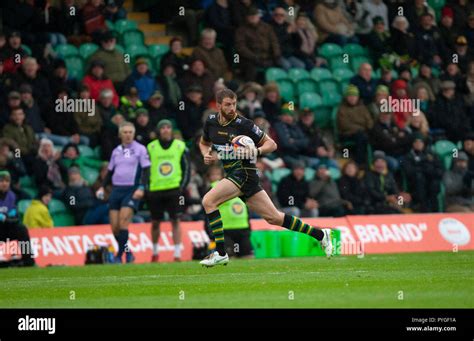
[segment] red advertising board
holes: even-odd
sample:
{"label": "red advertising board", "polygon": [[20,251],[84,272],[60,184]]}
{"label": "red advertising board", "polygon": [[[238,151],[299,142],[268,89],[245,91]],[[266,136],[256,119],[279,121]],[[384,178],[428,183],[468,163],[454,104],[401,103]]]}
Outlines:
{"label": "red advertising board", "polygon": [[[377,215],[373,216],[350,216],[342,218],[307,218],[303,221],[316,226],[336,228],[341,230],[341,245],[335,246],[341,248],[341,254],[380,253],[392,253],[461,250],[474,249],[474,242],[471,237],[474,233],[474,214],[455,214],[448,214]],[[117,246],[109,225],[96,225],[92,226],[69,227],[49,229],[31,229],[30,234],[38,266],[55,265],[83,265],[87,249],[93,244],[102,245],[113,245],[115,250]],[[142,263],[150,261],[152,250],[152,244],[150,230],[150,224],[130,224],[129,246],[136,257],[136,263]],[[209,239],[203,228],[203,222],[182,222],[183,238],[182,258],[189,261],[192,257],[192,245],[208,243]],[[171,231],[171,224],[163,223],[161,228],[160,249],[160,261],[172,261],[174,248]],[[283,228],[267,224],[264,220],[252,220],[252,230],[283,230]],[[0,258],[2,252],[0,247]]]}

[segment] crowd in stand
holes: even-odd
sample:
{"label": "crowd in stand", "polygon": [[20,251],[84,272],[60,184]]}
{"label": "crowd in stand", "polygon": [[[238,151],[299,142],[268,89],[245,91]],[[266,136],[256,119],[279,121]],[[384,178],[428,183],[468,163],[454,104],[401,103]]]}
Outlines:
{"label": "crowd in stand", "polygon": [[[7,0],[4,7],[3,30],[0,35],[0,170],[8,170],[17,200],[35,199],[41,210],[52,197],[63,201],[72,211],[76,224],[106,223],[107,205],[94,197],[113,149],[118,143],[118,126],[128,120],[136,126],[136,140],[145,145],[156,138],[156,124],[165,117],[175,123],[175,138],[183,139],[191,150],[192,174],[186,193],[189,204],[186,210],[186,219],[200,219],[204,216],[198,202],[210,185],[196,142],[201,134],[203,119],[216,108],[214,92],[226,86],[238,93],[238,110],[278,142],[278,151],[258,161],[263,189],[288,213],[299,216],[342,216],[348,214],[454,211],[474,212],[474,6],[465,0],[451,0],[439,9],[432,8],[425,1],[337,0],[224,0],[204,1],[191,12],[199,19],[192,28],[186,20],[189,36],[173,38],[156,74],[147,58],[136,58],[132,65],[116,47],[118,35],[106,27],[106,20],[113,22],[127,17],[121,0],[64,0],[52,5],[48,1]],[[264,81],[265,70],[271,67],[304,69],[327,68],[330,62],[317,53],[324,43],[343,45],[357,43],[368,48],[374,63],[363,63],[344,91],[337,109],[334,130],[321,129],[316,123],[319,112],[283,101],[278,84]],[[87,59],[85,76],[81,79],[70,77],[65,61],[55,54],[54,47],[66,43],[78,45],[95,41],[100,48]],[[95,112],[57,110],[57,99],[95,99]],[[415,110],[385,110],[382,106],[390,99],[418,99],[421,107]],[[434,147],[438,141],[451,141],[456,148],[451,152],[449,169]],[[19,179],[31,175],[39,191],[36,198],[22,190]],[[81,156],[80,145],[100,149],[100,159]],[[101,172],[96,183],[90,183],[82,176],[89,167]],[[184,53],[185,42],[192,42],[196,30],[200,35],[191,55]],[[273,175],[283,167],[291,170],[276,184]],[[47,217],[40,224],[51,227],[52,223]],[[71,196],[77,198],[77,204],[67,203]],[[381,69],[381,77],[375,76],[375,69]],[[24,48],[25,44],[31,48],[31,54]],[[445,206],[440,208],[439,196]]]}

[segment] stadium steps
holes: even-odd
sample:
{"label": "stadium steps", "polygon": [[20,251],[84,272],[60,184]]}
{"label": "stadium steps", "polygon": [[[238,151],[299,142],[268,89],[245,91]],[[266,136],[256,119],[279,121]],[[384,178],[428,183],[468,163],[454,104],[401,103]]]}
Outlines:
{"label": "stadium steps", "polygon": [[162,36],[158,37],[145,37],[145,43],[146,45],[159,44],[163,44],[168,45],[170,41],[173,37],[171,36]]}
{"label": "stadium steps", "polygon": [[129,13],[133,11],[133,0],[125,0],[124,5],[123,3],[123,7],[127,12],[128,13]]}
{"label": "stadium steps", "polygon": [[166,26],[163,24],[151,24],[147,23],[145,24],[139,24],[138,26],[139,30],[140,30],[144,33],[145,37],[156,37],[165,36],[166,34]]}
{"label": "stadium steps", "polygon": [[131,12],[127,14],[127,20],[131,20],[135,21],[138,25],[142,24],[146,24],[149,23],[149,17],[148,13],[144,12]]}

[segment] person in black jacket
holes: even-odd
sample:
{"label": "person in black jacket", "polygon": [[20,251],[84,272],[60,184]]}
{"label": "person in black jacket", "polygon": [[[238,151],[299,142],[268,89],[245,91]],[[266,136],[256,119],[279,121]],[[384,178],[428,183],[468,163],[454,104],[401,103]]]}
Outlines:
{"label": "person in black jacket", "polygon": [[422,134],[416,132],[411,150],[404,158],[402,164],[402,171],[406,178],[408,185],[408,189],[413,197],[414,209],[423,212],[432,212],[436,211],[436,206],[437,202],[436,198],[440,188],[440,184],[443,173],[443,167],[436,155],[426,150],[424,138]]}
{"label": "person in black jacket", "polygon": [[295,162],[293,165],[292,173],[281,180],[278,186],[277,193],[278,202],[282,208],[282,211],[288,214],[296,215],[304,217],[314,217],[318,216],[318,202],[310,197],[309,188],[309,183],[304,178],[305,168],[303,162]]}
{"label": "person in black jacket", "polygon": [[394,178],[388,168],[385,153],[381,151],[375,151],[372,169],[366,173],[364,180],[370,199],[372,209],[374,214],[386,214],[401,213],[402,205],[411,201],[411,196],[407,193],[400,192]]}
{"label": "person in black jacket", "polygon": [[346,163],[342,169],[342,175],[338,182],[340,197],[347,202],[346,209],[346,213],[350,215],[354,215],[369,214],[371,211],[369,194],[366,189],[364,181],[359,176],[359,171],[357,163],[351,160]]}

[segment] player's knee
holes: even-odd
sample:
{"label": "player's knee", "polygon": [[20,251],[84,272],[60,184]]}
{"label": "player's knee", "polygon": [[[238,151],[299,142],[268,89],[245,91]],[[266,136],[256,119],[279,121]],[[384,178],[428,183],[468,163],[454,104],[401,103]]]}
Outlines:
{"label": "player's knee", "polygon": [[203,206],[206,211],[206,212],[210,212],[218,208],[217,207],[217,206],[213,199],[207,194],[203,197],[202,204]]}

